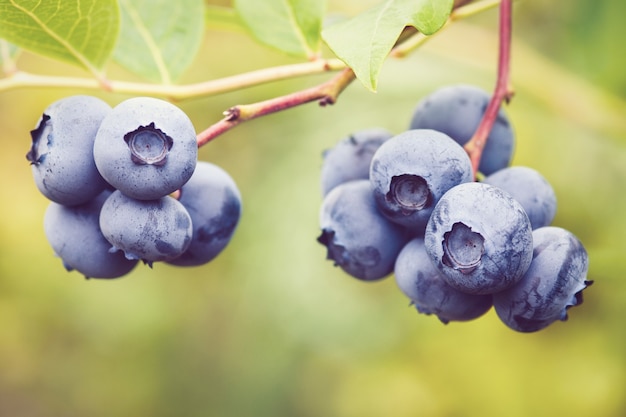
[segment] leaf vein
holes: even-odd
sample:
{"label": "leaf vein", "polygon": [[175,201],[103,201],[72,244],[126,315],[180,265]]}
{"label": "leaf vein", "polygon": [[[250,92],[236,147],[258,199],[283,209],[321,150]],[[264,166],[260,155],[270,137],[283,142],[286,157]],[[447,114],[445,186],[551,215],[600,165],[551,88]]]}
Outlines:
{"label": "leaf vein", "polygon": [[132,7],[127,0],[124,0],[119,3],[126,9],[140,36],[145,43],[156,66],[161,78],[162,83],[167,84],[171,84],[171,78],[167,67],[164,61],[164,57],[150,32],[146,27],[137,10]]}
{"label": "leaf vein", "polygon": [[[95,74],[100,73],[91,63],[83,53],[77,49],[70,43],[56,32],[50,28],[48,24],[53,18],[49,19],[45,22],[39,18],[39,16],[35,13],[35,9],[41,4],[41,1],[31,10],[18,4],[15,0],[9,0],[11,4],[29,18],[49,36],[66,50],[88,69]],[[56,10],[52,15],[53,17],[59,11],[59,5]],[[58,6],[60,3],[56,2]]]}
{"label": "leaf vein", "polygon": [[313,53],[307,42],[306,38],[301,27],[298,22],[295,13],[294,14],[295,8],[291,3],[290,0],[286,0],[282,3],[284,3],[287,13],[289,23],[292,27],[295,35],[299,41],[302,45],[307,55],[312,57]]}

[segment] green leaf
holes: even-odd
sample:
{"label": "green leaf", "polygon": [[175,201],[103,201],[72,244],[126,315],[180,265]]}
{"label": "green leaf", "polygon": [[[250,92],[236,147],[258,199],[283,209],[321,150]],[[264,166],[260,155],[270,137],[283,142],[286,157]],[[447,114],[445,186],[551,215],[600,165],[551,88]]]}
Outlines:
{"label": "green leaf", "polygon": [[245,32],[246,28],[240,17],[233,8],[211,5],[205,5],[205,22],[207,29],[240,32]]}
{"label": "green leaf", "polygon": [[369,89],[375,92],[379,74],[382,66],[393,46],[406,26],[412,26],[426,35],[431,35],[440,29],[445,23],[451,12],[453,0],[386,0],[380,4],[352,18],[324,29],[322,33],[323,39],[335,54],[354,70],[356,77]]}
{"label": "green leaf", "polygon": [[292,55],[307,57],[311,59],[317,57],[320,47],[320,35],[326,4],[325,0],[235,0],[235,8],[255,38],[265,44]]}
{"label": "green leaf", "polygon": [[26,50],[61,61],[81,65],[99,77],[113,50],[119,32],[119,13],[116,0],[74,0],[52,1],[18,0],[0,0],[0,37]]}
{"label": "green leaf", "polygon": [[114,59],[121,65],[138,75],[151,81],[169,84],[177,80],[193,61],[200,47],[204,31],[204,5],[202,0],[118,0],[121,12],[121,29],[120,40],[114,52]]}
{"label": "green leaf", "polygon": [[12,63],[20,52],[20,50],[17,46],[10,43],[0,38],[0,66],[4,66],[7,63]]}

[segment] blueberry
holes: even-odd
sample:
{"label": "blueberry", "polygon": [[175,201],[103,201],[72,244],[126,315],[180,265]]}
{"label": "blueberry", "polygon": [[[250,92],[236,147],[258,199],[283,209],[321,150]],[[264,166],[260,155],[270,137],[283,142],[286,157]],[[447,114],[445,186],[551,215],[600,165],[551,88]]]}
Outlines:
{"label": "blueberry", "polygon": [[76,205],[88,202],[104,190],[107,184],[99,173],[93,159],[93,146],[97,131],[102,121],[111,111],[111,107],[102,100],[91,96],[78,95],[64,98],[54,102],[45,109],[35,129],[31,131],[32,145],[26,156],[31,165],[32,172],[36,185],[42,194],[50,200],[63,205]]}
{"label": "blueberry", "polygon": [[120,252],[113,253],[109,251],[111,245],[102,235],[99,225],[100,210],[104,202],[111,192],[106,190],[88,202],[80,205],[66,206],[57,203],[51,202],[46,210],[44,218],[44,228],[45,234],[53,250],[62,260],[67,270],[75,270],[90,278],[115,278],[123,276],[132,270],[137,265],[137,260],[129,260]]}
{"label": "blueberry", "polygon": [[550,225],[556,213],[557,203],[556,196],[554,190],[550,184],[539,172],[532,168],[523,166],[514,166],[502,169],[484,178],[483,182],[499,187],[513,196],[522,206],[528,215],[533,229]]}
{"label": "blueberry", "polygon": [[195,266],[204,264],[215,258],[229,243],[241,216],[241,195],[234,181],[226,171],[210,162],[199,161],[191,178],[181,189],[181,194],[179,200],[189,213],[191,217],[193,228],[193,236],[189,248],[180,256],[168,262],[180,266]]}
{"label": "blueberry", "polygon": [[532,263],[521,281],[506,290],[494,295],[494,307],[499,318],[511,329],[521,332],[532,332],[540,330],[559,320],[563,321],[568,318],[567,311],[570,307],[582,304],[582,291],[593,282],[586,280],[588,268],[588,255],[582,243],[571,232],[559,227],[549,226],[533,230],[534,247]]}
{"label": "blueberry", "polygon": [[194,126],[186,114],[178,107],[164,100],[146,97],[135,97],[119,103],[103,121],[96,135],[93,152],[96,165],[102,176],[113,186],[128,196],[136,199],[147,200],[158,199],[179,189],[192,175],[196,165],[198,151]]}
{"label": "blueberry", "polygon": [[391,221],[410,228],[417,232],[422,233],[436,203],[447,190],[458,184],[473,180],[470,160],[464,149],[448,136],[438,131],[426,129],[417,129],[403,132],[391,138],[381,145],[372,158],[370,177],[374,197],[381,213]]}
{"label": "blueberry", "polygon": [[418,237],[411,240],[403,247],[396,260],[394,271],[396,282],[399,288],[412,302],[420,313],[427,314],[434,314],[444,323],[451,321],[468,321],[479,317],[486,313],[492,306],[492,295],[478,295],[468,294],[457,290],[446,283],[439,270],[434,266],[425,250],[424,239]]}
{"label": "blueberry", "polygon": [[379,213],[371,191],[369,180],[355,180],[338,185],[327,194],[323,201],[320,212],[320,227],[322,232],[317,241],[327,247],[327,259],[332,260],[347,273],[356,278],[368,281],[381,279],[391,274],[397,255],[408,238],[403,228],[389,221]]}
{"label": "blueberry", "polygon": [[440,200],[434,210],[426,228],[425,239],[426,250],[437,268],[442,272],[447,283],[458,290],[474,294],[489,294],[504,290],[518,282],[527,270],[532,259],[533,243],[531,226],[527,215],[520,204],[511,195],[496,187],[488,184],[474,182],[461,184],[449,190]]}
{"label": "blueberry", "polygon": [[191,241],[193,229],[190,215],[180,202],[169,196],[154,200],[138,200],[131,198],[116,190],[107,199],[102,207],[99,220],[102,233],[112,246],[111,250],[122,250],[128,259],[140,259],[149,264],[159,261],[169,261],[179,256],[188,248]]}
{"label": "blueberry", "polygon": [[[437,130],[447,134],[463,146],[467,143],[476,131],[491,98],[489,93],[478,87],[471,85],[460,84],[440,88],[421,100],[414,111],[410,125],[411,129],[422,128]],[[515,138],[514,133],[504,110],[500,109],[485,146],[479,166],[479,170],[486,176],[509,165],[513,156]]]}
{"label": "blueberry", "polygon": [[358,131],[341,140],[332,148],[326,150],[323,154],[324,159],[321,170],[321,184],[322,194],[325,195],[338,184],[352,180],[369,178],[370,163],[373,155],[380,145],[392,136],[390,132],[382,128],[371,128]]}

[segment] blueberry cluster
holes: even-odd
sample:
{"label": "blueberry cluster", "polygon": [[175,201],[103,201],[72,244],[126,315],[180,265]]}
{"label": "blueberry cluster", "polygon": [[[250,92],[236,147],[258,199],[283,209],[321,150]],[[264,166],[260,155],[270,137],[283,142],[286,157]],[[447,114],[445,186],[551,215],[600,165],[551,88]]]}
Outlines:
{"label": "blueberry cluster", "polygon": [[407,131],[393,135],[381,128],[365,129],[341,140],[324,154],[321,175],[323,200],[320,211],[321,234],[317,240],[327,248],[327,257],[348,274],[360,280],[373,281],[394,275],[398,287],[420,313],[436,315],[443,323],[476,319],[493,308],[505,325],[519,332],[536,332],[559,320],[567,320],[567,309],[582,302],[582,291],[592,282],[587,280],[588,255],[580,241],[570,231],[551,225],[556,213],[556,195],[549,182],[537,171],[529,167],[511,165],[515,140],[507,115],[501,109],[491,131],[479,165],[480,181],[474,179],[469,157],[463,146],[469,140],[480,123],[490,98],[486,91],[471,85],[454,85],[435,91],[418,103]]}
{"label": "blueberry cluster", "polygon": [[221,168],[208,162],[199,161],[195,130],[191,121],[180,108],[164,100],[146,97],[138,97],[125,100],[113,108],[99,98],[78,94],[58,100],[45,109],[35,129],[31,131],[32,145],[26,156],[31,165],[34,179],[39,191],[51,201],[44,215],[44,230],[49,243],[68,271],[75,270],[90,278],[118,278],[130,272],[140,261],[151,266],[155,262],[164,262],[178,266],[198,266],[211,261],[227,246],[241,216],[241,196],[233,179]]}

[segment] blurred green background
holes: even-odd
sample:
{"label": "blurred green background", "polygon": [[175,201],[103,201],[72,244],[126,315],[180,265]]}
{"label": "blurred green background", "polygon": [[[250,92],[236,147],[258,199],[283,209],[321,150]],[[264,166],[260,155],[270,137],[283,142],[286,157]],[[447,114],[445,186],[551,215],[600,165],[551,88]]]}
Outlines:
{"label": "blurred green background", "polygon": [[[491,89],[495,80],[497,10],[452,25],[406,59],[386,62],[376,95],[354,82],[332,107],[320,108],[312,104],[246,123],[201,149],[200,158],[223,166],[238,183],[244,199],[244,215],[230,246],[216,260],[202,268],[140,267],[118,281],[84,280],[80,274],[66,272],[47,244],[41,225],[47,203],[34,186],[25,154],[30,144],[29,132],[48,103],[80,90],[28,89],[0,93],[0,182],[3,195],[0,207],[0,417],[245,416],[321,416],[355,417],[384,416],[471,417],[584,416],[623,417],[626,413],[626,287],[624,262],[626,226],[626,89],[623,18],[626,4],[618,0],[554,2],[523,0],[515,4],[512,81],[518,94],[507,108],[518,138],[514,163],[537,168],[554,186],[560,203],[554,224],[569,229],[585,243],[590,255],[589,279],[596,281],[585,293],[585,304],[570,310],[570,319],[533,334],[517,334],[500,323],[493,310],[473,322],[442,324],[433,316],[418,315],[396,287],[393,278],[367,284],[348,277],[326,260],[324,248],[317,243],[321,152],[352,131],[377,125],[398,133],[406,128],[416,101],[441,85],[464,82]],[[183,82],[204,80],[296,61],[255,43],[245,34],[209,31],[199,58]],[[327,74],[270,84],[214,97],[180,102],[199,130],[218,120],[225,108],[280,95],[320,83],[331,76]],[[85,75],[81,71],[24,53],[18,65],[33,72]],[[330,2],[329,12],[356,13],[374,1]],[[128,96],[96,93],[114,105]],[[111,77],[133,78],[114,66]]]}

